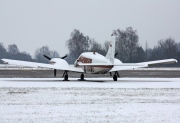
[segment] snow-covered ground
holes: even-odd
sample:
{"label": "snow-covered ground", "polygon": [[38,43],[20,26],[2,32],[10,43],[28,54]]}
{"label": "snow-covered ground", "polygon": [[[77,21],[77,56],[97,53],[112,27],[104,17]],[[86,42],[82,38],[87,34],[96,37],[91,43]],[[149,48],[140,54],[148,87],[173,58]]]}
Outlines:
{"label": "snow-covered ground", "polygon": [[95,88],[180,88],[180,78],[118,78],[118,81],[116,82],[111,78],[84,78],[88,81],[76,81],[80,78],[69,78],[70,81],[63,81],[63,78],[0,78],[0,87],[59,87],[68,88],[75,87],[82,88],[80,87]]}
{"label": "snow-covered ground", "polygon": [[47,78],[30,78],[32,79],[24,78],[0,78],[0,122],[63,122],[78,123],[91,122],[104,123],[108,122],[127,123],[131,122],[144,123],[180,123],[180,78],[120,78],[117,82],[113,82],[111,78],[87,78],[88,81],[83,82],[77,81],[77,78],[71,78],[69,82],[59,81],[63,79]]}

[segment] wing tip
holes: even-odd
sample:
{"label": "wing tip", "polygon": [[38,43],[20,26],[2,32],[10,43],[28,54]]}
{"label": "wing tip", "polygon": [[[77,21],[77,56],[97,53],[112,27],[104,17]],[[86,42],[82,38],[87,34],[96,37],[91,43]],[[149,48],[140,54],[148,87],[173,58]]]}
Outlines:
{"label": "wing tip", "polygon": [[2,58],[4,59],[0,59],[5,63],[3,64],[7,64],[9,63],[5,60],[7,59]]}
{"label": "wing tip", "polygon": [[171,59],[175,62],[173,63],[177,63],[179,62],[175,59]]}
{"label": "wing tip", "polygon": [[178,62],[175,58],[175,63],[179,63]]}

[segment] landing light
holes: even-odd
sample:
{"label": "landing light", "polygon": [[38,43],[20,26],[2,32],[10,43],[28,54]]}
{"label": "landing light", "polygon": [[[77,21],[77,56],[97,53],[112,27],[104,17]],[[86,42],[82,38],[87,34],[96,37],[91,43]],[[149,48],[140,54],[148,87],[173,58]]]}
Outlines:
{"label": "landing light", "polygon": [[51,61],[50,60],[50,64],[55,64],[57,62]]}

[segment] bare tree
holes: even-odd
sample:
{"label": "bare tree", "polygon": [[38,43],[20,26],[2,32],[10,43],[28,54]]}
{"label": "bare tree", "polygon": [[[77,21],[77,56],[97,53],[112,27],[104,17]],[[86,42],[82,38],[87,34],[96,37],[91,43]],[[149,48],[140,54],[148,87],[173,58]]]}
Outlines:
{"label": "bare tree", "polygon": [[165,59],[170,58],[177,58],[178,51],[177,47],[177,43],[173,40],[175,39],[169,38],[165,39],[165,40],[163,39],[158,41],[158,45],[153,48],[152,53],[150,59],[151,60]]}
{"label": "bare tree", "polygon": [[146,53],[142,47],[141,46],[137,48],[137,52],[135,53],[133,57],[134,57],[133,60],[133,62],[138,63],[138,62],[142,62],[146,60]]}
{"label": "bare tree", "polygon": [[104,45],[104,49],[106,53],[108,52],[108,48],[109,48],[110,41],[105,41]]}
{"label": "bare tree", "polygon": [[11,44],[13,45],[8,45],[8,52],[10,55],[14,55],[19,53],[19,50],[16,44]]}
{"label": "bare tree", "polygon": [[55,51],[50,51],[50,57],[55,58],[59,58],[60,56],[58,52],[54,50]]}
{"label": "bare tree", "polygon": [[[8,54],[7,53],[6,49],[3,44],[4,43],[0,43],[0,59],[4,58],[6,58]],[[3,63],[1,60],[0,61],[0,63]]]}
{"label": "bare tree", "polygon": [[89,50],[89,44],[91,40],[90,40],[88,36],[84,36],[83,33],[82,33],[78,30],[74,30],[71,34],[71,36],[69,40],[68,39],[66,43],[67,45],[69,50],[69,54],[70,54],[76,58],[82,53]]}
{"label": "bare tree", "polygon": [[174,38],[173,40],[170,36],[170,38],[168,38],[165,40],[160,40],[158,43],[158,47],[160,50],[160,54],[161,58],[175,58],[177,54],[178,48],[177,50],[177,45],[174,40]]}
{"label": "bare tree", "polygon": [[13,56],[11,56],[12,58],[15,57],[15,59],[27,61],[34,61],[29,53],[25,52],[21,52]]}
{"label": "bare tree", "polygon": [[0,43],[0,56],[5,56],[7,53],[6,49],[3,44],[4,43]]}
{"label": "bare tree", "polygon": [[134,55],[137,51],[138,46],[138,42],[139,38],[138,39],[137,31],[132,29],[132,27],[127,27],[125,31],[118,29],[113,31],[113,32],[116,37],[116,52],[120,53],[119,54],[118,58],[122,60],[124,62],[133,62],[133,57]]}
{"label": "bare tree", "polygon": [[51,56],[50,51],[48,46],[44,46],[40,48],[38,48],[35,52],[35,60],[39,62],[46,63],[50,62],[45,58],[44,58],[43,54],[44,55],[50,56],[50,54]]}
{"label": "bare tree", "polygon": [[101,44],[97,42],[93,39],[92,38],[90,45],[90,52],[93,52],[94,51],[99,53],[103,55],[107,54],[106,53],[105,49],[103,48]]}
{"label": "bare tree", "polygon": [[32,61],[33,61],[33,60],[30,54],[25,52],[20,52],[17,46],[18,45],[12,44],[14,45],[8,45],[8,53],[1,42],[0,44],[0,51],[1,49],[0,55],[2,53],[3,58],[7,58],[19,60]]}

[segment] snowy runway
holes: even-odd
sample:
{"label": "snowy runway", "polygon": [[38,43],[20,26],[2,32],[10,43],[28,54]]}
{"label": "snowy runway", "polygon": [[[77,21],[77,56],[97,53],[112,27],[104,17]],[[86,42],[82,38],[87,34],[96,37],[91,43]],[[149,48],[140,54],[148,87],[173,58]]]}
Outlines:
{"label": "snowy runway", "polygon": [[0,78],[0,121],[3,122],[68,122],[72,123],[97,122],[123,122],[121,123],[135,122],[139,123],[140,122],[144,123],[148,122],[165,123],[180,123],[180,79],[164,78],[120,78],[118,82],[113,82],[110,78],[88,79],[89,81],[82,82],[76,81],[78,79],[72,79],[68,82],[60,81],[60,79],[48,78],[49,79],[35,78],[37,79],[31,78],[32,79],[24,78],[8,79]]}

